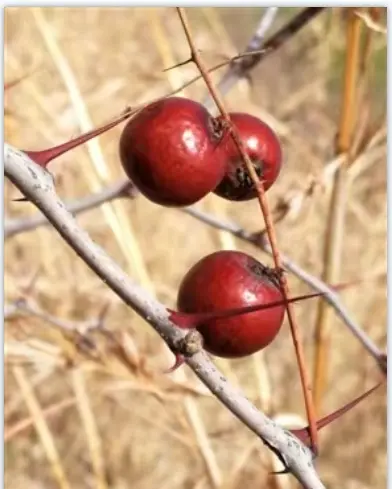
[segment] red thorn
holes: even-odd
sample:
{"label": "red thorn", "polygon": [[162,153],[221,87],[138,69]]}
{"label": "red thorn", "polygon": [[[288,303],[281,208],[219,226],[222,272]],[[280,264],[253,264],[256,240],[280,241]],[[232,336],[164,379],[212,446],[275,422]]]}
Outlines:
{"label": "red thorn", "polygon": [[182,329],[190,329],[194,328],[194,319],[193,321],[194,315],[192,314],[182,313],[178,311],[168,309],[166,310],[170,313],[169,316],[169,320],[173,322],[176,326]]}
{"label": "red thorn", "polygon": [[45,150],[37,151],[24,151],[34,162],[43,167],[47,166],[49,162],[67,152],[97,136],[109,130],[130,117],[130,115],[133,113],[129,111],[124,113],[119,117],[113,121],[99,128],[90,131],[67,142]]}
{"label": "red thorn", "polygon": [[[316,422],[317,430],[321,429],[340,417],[344,414],[349,411],[353,408],[359,403],[367,397],[381,385],[384,382],[382,381],[373,387],[345,405],[332,413],[322,418]],[[305,444],[309,446],[310,442],[310,432],[309,427],[305,427],[307,428],[291,430],[289,431],[298,438]]]}
{"label": "red thorn", "polygon": [[208,313],[185,313],[168,309],[170,313],[169,319],[182,329],[188,329],[195,328],[206,321],[237,316],[271,308],[283,305],[287,303],[297,302],[308,299],[325,295],[323,292],[317,292],[309,294],[294,297],[287,300],[272,301],[272,302],[239,308],[230,309]]}
{"label": "red thorn", "polygon": [[175,356],[175,362],[173,366],[168,369],[163,371],[164,374],[167,374],[172,373],[185,363],[185,357],[182,355],[178,353],[176,353]]}

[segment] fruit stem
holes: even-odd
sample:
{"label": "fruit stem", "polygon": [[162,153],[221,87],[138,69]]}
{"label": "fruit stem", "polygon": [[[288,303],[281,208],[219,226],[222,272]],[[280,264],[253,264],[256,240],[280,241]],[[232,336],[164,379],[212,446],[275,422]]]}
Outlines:
{"label": "fruit stem", "polygon": [[133,112],[128,110],[115,120],[101,127],[92,130],[69,141],[48,149],[39,151],[35,151],[23,150],[34,162],[43,167],[47,166],[49,162],[67,152],[95,137],[111,129],[131,116]]}

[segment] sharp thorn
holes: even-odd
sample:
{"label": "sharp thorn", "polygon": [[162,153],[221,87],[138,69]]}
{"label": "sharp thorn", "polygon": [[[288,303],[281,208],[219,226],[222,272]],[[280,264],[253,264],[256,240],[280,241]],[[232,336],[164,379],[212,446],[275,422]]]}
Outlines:
{"label": "sharp thorn", "polygon": [[13,199],[10,201],[15,202],[27,202],[30,200],[25,197],[22,197],[20,198]]}
{"label": "sharp thorn", "polygon": [[190,63],[193,62],[193,58],[191,57],[186,60],[178,63],[174,65],[164,69],[163,72],[167,72],[174,69],[185,65]]}
{"label": "sharp thorn", "polygon": [[173,366],[168,369],[163,371],[164,374],[167,374],[172,373],[185,363],[185,359],[183,355],[176,353],[175,356],[175,362]]}
{"label": "sharp thorn", "polygon": [[287,467],[282,470],[280,471],[275,471],[269,472],[269,475],[280,475],[289,474],[290,472]]}

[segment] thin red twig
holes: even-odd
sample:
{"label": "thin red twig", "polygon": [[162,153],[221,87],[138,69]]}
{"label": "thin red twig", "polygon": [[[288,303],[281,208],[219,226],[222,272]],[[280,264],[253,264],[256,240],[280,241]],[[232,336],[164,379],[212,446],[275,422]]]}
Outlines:
{"label": "thin red twig", "polygon": [[[282,270],[282,264],[277,244],[276,236],[263,184],[259,179],[242,142],[237,130],[231,123],[230,118],[219,95],[216,90],[205,66],[194,43],[185,11],[182,7],[177,7],[178,14],[181,22],[190,48],[192,60],[197,66],[202,76],[213,99],[226,123],[230,133],[241,155],[254,184],[258,194],[258,198],[265,223],[267,233],[271,246],[275,267]],[[286,308],[297,359],[307,415],[312,449],[316,454],[318,450],[317,420],[314,406],[309,373],[306,368],[304,351],[300,339],[299,329],[294,315],[292,305],[286,302]],[[283,296],[286,301],[290,295],[287,281],[284,274],[280,274],[280,279]]]}

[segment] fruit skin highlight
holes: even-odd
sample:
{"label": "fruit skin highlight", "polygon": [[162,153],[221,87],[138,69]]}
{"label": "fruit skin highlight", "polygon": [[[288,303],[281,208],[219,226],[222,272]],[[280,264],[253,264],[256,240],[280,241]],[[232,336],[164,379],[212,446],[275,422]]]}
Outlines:
{"label": "fruit skin highlight", "polygon": [[[229,114],[231,121],[236,128],[241,139],[259,177],[263,182],[264,186],[264,190],[268,190],[276,180],[280,172],[282,161],[282,154],[280,142],[272,129],[265,123],[256,117],[249,114],[236,112]],[[226,174],[214,191],[214,193],[221,197],[231,201],[247,201],[257,197],[257,192],[244,162],[232,137],[227,133],[222,142],[222,149],[226,156]],[[221,117],[216,118],[221,122]]]}
{"label": "fruit skin highlight", "polygon": [[126,124],[120,139],[120,157],[124,171],[144,196],[158,204],[171,207],[180,207],[193,204],[214,190],[225,174],[225,159],[220,147],[222,131],[220,122],[215,120],[203,106],[197,102],[179,97],[171,97],[153,103],[143,109]]}
{"label": "fruit skin highlight", "polygon": [[[203,258],[190,269],[180,284],[177,301],[178,311],[184,313],[202,313],[213,312],[284,300],[279,284],[279,280],[270,269],[266,267],[250,256],[242,252],[225,250],[213,253]],[[253,354],[269,345],[274,339],[280,330],[285,312],[285,303],[271,308],[225,318],[208,320],[197,325],[197,329],[203,337],[205,350],[214,355],[225,358],[238,358]]]}

